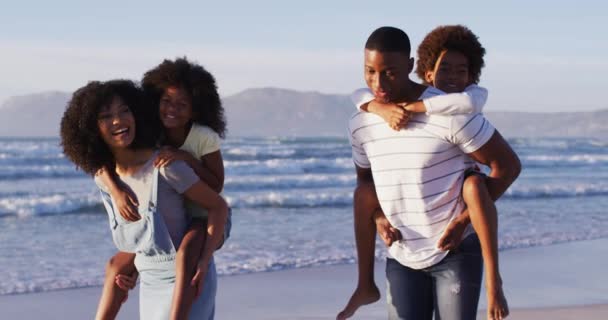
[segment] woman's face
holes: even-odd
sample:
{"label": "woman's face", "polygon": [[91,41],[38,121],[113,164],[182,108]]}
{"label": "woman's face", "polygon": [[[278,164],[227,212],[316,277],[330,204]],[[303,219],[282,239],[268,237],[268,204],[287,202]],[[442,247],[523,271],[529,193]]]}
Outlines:
{"label": "woman's face", "polygon": [[164,128],[169,129],[187,127],[192,120],[193,116],[192,103],[190,96],[184,89],[177,87],[168,87],[161,97],[159,105],[159,115]]}
{"label": "woman's face", "polygon": [[426,80],[435,87],[447,93],[454,93],[463,92],[470,83],[468,58],[463,54],[456,51],[444,51],[439,57],[433,71],[427,71],[426,76]]}
{"label": "woman's face", "polygon": [[109,105],[104,106],[100,111],[98,115],[98,128],[103,141],[107,144],[110,149],[127,148],[134,141],[136,127],[135,126],[135,119],[129,107],[124,103],[122,99],[118,97],[114,97]]}

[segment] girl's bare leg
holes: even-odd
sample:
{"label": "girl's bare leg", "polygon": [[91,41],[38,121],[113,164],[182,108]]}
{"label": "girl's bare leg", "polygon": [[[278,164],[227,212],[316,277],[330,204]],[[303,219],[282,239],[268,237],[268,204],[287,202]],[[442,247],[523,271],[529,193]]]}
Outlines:
{"label": "girl's bare leg", "polygon": [[106,273],[102,292],[95,319],[98,320],[114,320],[119,311],[121,306],[128,294],[128,292],[118,287],[115,282],[117,275],[121,274],[132,275],[136,270],[134,263],[135,255],[131,253],[119,252],[109,260],[106,266]]}
{"label": "girl's bare leg", "polygon": [[487,189],[484,176],[476,174],[472,174],[466,178],[463,187],[463,197],[469,211],[471,222],[479,238],[481,246],[486,278],[486,287],[488,303],[487,313],[488,319],[501,319],[506,318],[509,313],[508,305],[502,289],[502,280],[500,276],[498,260],[497,221],[497,211],[493,201]]}
{"label": "girl's bare leg", "polygon": [[376,225],[373,218],[373,213],[379,206],[374,187],[372,184],[359,184],[356,188],[354,194],[354,221],[355,237],[358,259],[358,281],[356,289],[350,298],[346,306],[337,316],[338,320],[346,319],[352,316],[359,307],[368,304],[378,301],[380,298],[380,292],[374,280],[375,246],[376,238]]}
{"label": "girl's bare leg", "polygon": [[193,302],[196,297],[196,287],[191,285],[191,281],[194,275],[206,237],[206,223],[201,219],[193,219],[181,243],[176,256],[176,279],[171,309],[171,319],[187,319]]}

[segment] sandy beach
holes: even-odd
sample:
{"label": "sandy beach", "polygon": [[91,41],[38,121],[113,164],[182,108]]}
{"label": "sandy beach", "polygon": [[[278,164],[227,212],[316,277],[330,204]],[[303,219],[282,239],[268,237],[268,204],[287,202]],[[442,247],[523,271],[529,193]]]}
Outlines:
{"label": "sandy beach", "polygon": [[[501,265],[506,292],[512,311],[511,319],[606,319],[608,315],[608,277],[601,266],[605,266],[608,258],[608,238],[590,241],[575,242],[541,247],[509,250],[501,253]],[[217,319],[298,319],[302,320],[323,319],[332,319],[345,302],[354,286],[356,270],[354,265],[332,266],[220,277],[218,296]],[[100,287],[78,289],[19,295],[0,296],[1,319],[37,320],[42,319],[93,319]],[[353,319],[386,319],[386,311],[384,297],[379,302],[362,308]],[[124,306],[118,319],[137,319],[137,291],[133,291],[130,298]],[[383,292],[385,287],[383,264],[379,262],[376,266],[376,278]],[[483,318],[483,309],[485,305],[485,293],[481,293],[479,320]]]}

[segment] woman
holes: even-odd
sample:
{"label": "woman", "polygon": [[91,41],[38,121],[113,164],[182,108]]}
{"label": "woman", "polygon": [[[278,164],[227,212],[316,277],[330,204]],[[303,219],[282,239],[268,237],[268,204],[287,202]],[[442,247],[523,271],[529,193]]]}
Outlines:
{"label": "woman", "polygon": [[[114,201],[109,194],[107,188],[100,179],[96,179],[109,217],[113,239],[119,250],[136,254],[135,265],[141,276],[140,301],[140,319],[168,319],[169,315],[175,279],[175,256],[186,231],[189,222],[184,210],[184,197],[207,209],[210,215],[221,217],[218,224],[207,226],[208,241],[217,242],[221,241],[227,214],[227,205],[219,195],[208,186],[181,160],[155,170],[154,161],[158,153],[155,147],[159,132],[158,123],[146,107],[141,90],[130,81],[115,80],[106,82],[91,82],[75,92],[64,114],[61,124],[61,135],[64,154],[81,169],[92,175],[104,168],[113,168],[120,182],[130,188],[139,201],[139,220],[132,222],[126,220],[116,212]],[[216,274],[211,251],[202,255],[199,262],[199,271],[193,280],[201,293],[192,306],[189,319],[213,319],[216,287]]]}

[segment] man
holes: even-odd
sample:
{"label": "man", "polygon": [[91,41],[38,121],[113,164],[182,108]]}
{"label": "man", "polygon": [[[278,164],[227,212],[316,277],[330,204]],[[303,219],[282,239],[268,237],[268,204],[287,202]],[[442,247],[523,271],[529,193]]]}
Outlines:
{"label": "man", "polygon": [[[490,167],[491,171],[486,181],[488,190],[493,199],[497,199],[516,178],[520,170],[519,159],[500,135],[481,114],[446,116],[414,114],[410,120],[407,129],[396,131],[390,129],[380,117],[370,113],[358,112],[350,120],[349,127],[358,184],[355,199],[355,209],[362,206],[356,202],[368,198],[360,193],[373,193],[373,189],[364,187],[373,183],[381,209],[374,212],[379,235],[390,235],[393,240],[398,233],[402,239],[391,243],[387,263],[389,319],[432,319],[434,310],[441,319],[475,319],[481,281],[482,263],[479,241],[469,225],[468,215],[463,205],[461,194],[464,172],[473,165],[471,158]],[[416,83],[408,79],[413,67],[408,36],[401,30],[390,27],[382,27],[373,32],[368,39],[365,48],[365,81],[377,100],[397,103],[412,102],[440,93],[436,90]],[[451,251],[438,249],[437,241],[445,235],[453,240],[449,247]]]}

